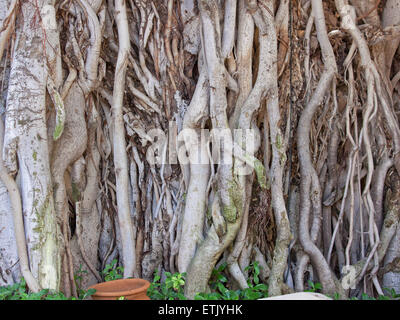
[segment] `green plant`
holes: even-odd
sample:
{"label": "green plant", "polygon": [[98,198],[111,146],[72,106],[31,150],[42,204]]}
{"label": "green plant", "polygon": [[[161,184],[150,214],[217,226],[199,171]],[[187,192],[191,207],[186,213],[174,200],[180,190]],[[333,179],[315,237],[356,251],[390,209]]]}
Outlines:
{"label": "green plant", "polygon": [[101,274],[106,282],[109,281],[113,280],[122,279],[123,277],[124,268],[121,266],[116,267],[117,261],[117,259],[113,259],[110,264],[107,264],[103,271],[102,270]]}
{"label": "green plant", "polygon": [[87,291],[82,290],[78,298],[72,297],[67,297],[61,292],[52,292],[48,289],[44,289],[36,293],[29,292],[26,282],[22,277],[20,282],[9,286],[0,287],[0,300],[83,300],[94,293],[97,290],[91,289]]}
{"label": "green plant", "polygon": [[211,293],[199,293],[195,295],[195,300],[254,300],[269,296],[268,295],[268,286],[260,282],[259,276],[260,272],[259,266],[257,262],[254,262],[244,269],[249,272],[248,284],[248,288],[241,290],[230,290],[226,288],[225,283],[227,283],[227,279],[224,275],[223,272],[226,267],[226,264],[222,264],[218,268],[213,270],[210,282]]}
{"label": "green plant", "polygon": [[88,274],[88,271],[82,269],[82,265],[81,263],[78,272],[77,270],[74,276],[74,280],[77,288],[78,298],[79,300],[83,300],[87,297],[91,295],[97,291],[94,289],[90,289],[86,291],[87,290],[82,289],[82,284],[83,276],[84,274]]}
{"label": "green plant", "polygon": [[179,291],[180,288],[184,286],[185,282],[184,277],[184,275],[179,273],[174,273],[176,274],[172,275],[169,273],[168,273],[166,281],[165,280],[166,286],[167,288],[171,288],[175,290],[175,291]]}
{"label": "green plant", "polygon": [[389,293],[391,298],[396,300],[400,300],[400,292],[399,294],[397,293],[396,293],[395,289],[391,288],[385,288],[383,289]]}
{"label": "green plant", "polygon": [[216,291],[209,293],[197,293],[195,297],[195,300],[239,300],[240,296],[241,290],[230,290],[225,287],[222,283],[218,283],[217,287],[217,291]]}
{"label": "green plant", "polygon": [[[400,294],[397,294],[395,290],[392,288],[384,288],[384,290],[390,295],[379,295],[377,298],[369,296],[367,293],[362,293],[360,298],[354,296],[347,299],[352,300],[400,300]],[[310,292],[314,292],[317,290],[321,290],[322,288],[319,283],[316,283],[315,285],[311,282],[309,282],[310,287],[313,289],[306,291]],[[326,295],[329,297],[335,300],[340,300],[340,296],[339,293],[335,293],[332,297],[332,295]]]}
{"label": "green plant", "polygon": [[260,269],[258,263],[259,262],[252,262],[251,264],[244,269],[244,271],[248,271],[249,272],[249,276],[247,281],[249,286],[259,285],[259,279]]}
{"label": "green plant", "polygon": [[384,288],[385,291],[389,293],[389,297],[388,295],[379,295],[377,298],[369,296],[367,293],[362,293],[360,299],[357,297],[351,297],[348,299],[352,300],[400,300],[400,294],[397,294],[395,290],[392,288]]}
{"label": "green plant", "polygon": [[249,287],[243,290],[242,293],[243,299],[248,300],[253,300],[265,297],[269,296],[268,295],[268,286],[260,282],[259,276],[260,272],[260,268],[258,262],[255,261],[245,268],[245,271],[248,271],[249,273],[248,283]]}
{"label": "green plant", "polygon": [[310,289],[303,291],[306,292],[318,292],[322,290],[322,286],[321,283],[317,282],[315,283],[310,280],[308,280],[308,284],[310,288]]}
{"label": "green plant", "polygon": [[339,293],[336,292],[333,297],[334,300],[340,300],[340,296]]}
{"label": "green plant", "polygon": [[222,263],[218,268],[214,268],[211,275],[209,282],[209,286],[212,291],[211,293],[197,293],[195,296],[195,300],[239,300],[239,294],[240,290],[235,290],[237,291],[230,290],[225,287],[225,283],[227,283],[227,279],[225,275],[224,276],[224,271],[227,265],[226,263]]}
{"label": "green plant", "polygon": [[376,298],[372,297],[371,297],[366,293],[362,293],[361,298],[361,300],[376,300]]}
{"label": "green plant", "polygon": [[220,283],[226,283],[227,281],[227,279],[225,275],[224,274],[224,270],[225,270],[227,265],[226,263],[222,263],[218,268],[214,268],[211,275],[209,283],[211,289],[216,289]]}
{"label": "green plant", "polygon": [[364,293],[362,293],[361,300],[392,300],[393,296],[389,297],[390,296],[381,295],[380,294],[377,298],[369,296],[368,294]]}
{"label": "green plant", "polygon": [[186,273],[176,273],[172,274],[169,272],[165,272],[166,278],[164,282],[161,282],[161,277],[157,269],[154,274],[154,278],[146,294],[153,300],[187,300],[183,293],[183,289],[185,284],[185,279]]}

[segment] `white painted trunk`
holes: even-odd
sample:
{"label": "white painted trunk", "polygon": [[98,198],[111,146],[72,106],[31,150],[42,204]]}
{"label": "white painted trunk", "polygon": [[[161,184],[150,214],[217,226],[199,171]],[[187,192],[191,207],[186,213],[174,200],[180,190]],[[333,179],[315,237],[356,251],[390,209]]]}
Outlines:
{"label": "white painted trunk", "polygon": [[3,286],[12,284],[19,279],[20,274],[18,260],[18,255],[15,236],[12,210],[8,191],[2,181],[0,181],[0,241],[1,245],[0,250],[0,286]]}
{"label": "white painted trunk", "polygon": [[[18,169],[21,176],[21,193],[25,228],[31,271],[43,288],[58,289],[59,281],[59,262],[56,220],[54,208],[47,138],[46,113],[46,88],[47,74],[45,65],[42,29],[37,25],[33,24],[35,12],[31,3],[22,3],[21,7],[22,15],[19,16],[20,22],[16,31],[16,38],[9,82],[5,126],[5,134],[3,154],[5,164],[12,173]],[[43,7],[43,1],[38,1],[39,8]]]}
{"label": "white painted trunk", "polygon": [[[12,209],[8,192],[2,181],[0,179],[0,244],[1,242],[0,251],[0,286],[8,285],[14,283],[14,281],[18,279],[20,275],[18,261],[18,256],[14,229]],[[3,20],[6,16],[7,11],[8,1],[0,2],[0,25],[2,25]],[[4,121],[1,118],[0,121]]]}

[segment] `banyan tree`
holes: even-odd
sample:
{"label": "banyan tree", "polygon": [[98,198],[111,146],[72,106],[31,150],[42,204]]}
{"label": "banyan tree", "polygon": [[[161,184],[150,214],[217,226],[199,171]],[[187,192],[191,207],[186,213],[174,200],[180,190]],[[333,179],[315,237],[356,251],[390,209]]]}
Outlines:
{"label": "banyan tree", "polygon": [[11,285],[24,277],[31,292],[44,288],[63,292],[68,296],[77,296],[76,272],[87,269],[82,278],[84,288],[102,280],[101,270],[115,258],[124,269],[124,276],[152,280],[155,272],[186,273],[185,294],[189,299],[206,290],[213,268],[225,262],[229,288],[247,288],[248,265],[255,260],[260,267],[260,278],[271,296],[307,290],[309,281],[320,282],[324,293],[346,298],[366,293],[373,297],[385,293],[385,288],[400,290],[400,58],[400,0],[2,0],[0,4],[0,286]]}

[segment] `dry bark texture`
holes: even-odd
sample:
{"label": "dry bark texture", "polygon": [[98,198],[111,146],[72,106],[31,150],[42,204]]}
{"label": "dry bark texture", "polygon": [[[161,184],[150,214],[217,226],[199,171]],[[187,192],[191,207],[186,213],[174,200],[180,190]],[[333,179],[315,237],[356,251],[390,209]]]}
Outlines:
{"label": "dry bark texture", "polygon": [[[24,276],[32,292],[46,287],[77,296],[78,290],[102,280],[100,271],[115,257],[124,268],[124,276],[152,279],[155,272],[187,272],[185,294],[190,298],[209,289],[208,282],[214,267],[226,261],[229,288],[246,288],[249,275],[245,268],[254,260],[261,266],[260,279],[268,285],[271,297],[307,289],[309,280],[322,283],[323,292],[343,297],[384,294],[384,288],[400,289],[400,127],[398,119],[400,100],[400,1],[296,0],[62,0],[9,0],[0,2],[0,115],[0,285],[12,284]],[[83,269],[81,284],[73,279]],[[245,137],[237,133],[239,129],[250,134]]]}

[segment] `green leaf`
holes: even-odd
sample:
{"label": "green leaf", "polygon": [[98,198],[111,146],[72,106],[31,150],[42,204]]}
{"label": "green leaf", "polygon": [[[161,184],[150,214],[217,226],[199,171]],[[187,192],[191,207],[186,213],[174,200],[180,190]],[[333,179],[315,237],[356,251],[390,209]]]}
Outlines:
{"label": "green leaf", "polygon": [[261,297],[261,296],[258,292],[252,291],[251,290],[247,292],[247,298],[250,300],[255,300]]}
{"label": "green leaf", "polygon": [[254,265],[254,270],[255,274],[259,275],[260,271],[259,267],[258,262],[255,262]]}
{"label": "green leaf", "polygon": [[194,300],[206,300],[206,297],[204,295],[206,294],[201,293],[197,293],[194,298]]}
{"label": "green leaf", "polygon": [[339,300],[340,298],[340,297],[339,293],[335,293],[334,296],[334,300]]}
{"label": "green leaf", "polygon": [[94,294],[97,290],[93,288],[92,288],[88,290],[83,294],[82,300],[85,299],[85,298],[90,296]]}
{"label": "green leaf", "polygon": [[220,294],[216,293],[212,293],[207,296],[207,300],[221,300],[222,298],[222,296]]}
{"label": "green leaf", "polygon": [[184,294],[178,293],[178,295],[177,295],[180,300],[187,300],[186,296],[182,295]]}
{"label": "green leaf", "polygon": [[239,295],[237,291],[230,290],[226,292],[227,301],[228,300],[239,300]]}
{"label": "green leaf", "polygon": [[217,270],[218,272],[222,272],[227,266],[227,263],[225,262],[223,263],[219,266]]}
{"label": "green leaf", "polygon": [[362,300],[377,300],[375,298],[371,297],[367,294],[366,293],[362,293]]}
{"label": "green leaf", "polygon": [[157,282],[161,279],[160,275],[156,275],[154,278],[153,282]]}
{"label": "green leaf", "polygon": [[228,290],[222,283],[219,283],[218,282],[217,287],[222,294],[225,294]]}
{"label": "green leaf", "polygon": [[252,288],[255,290],[263,291],[267,291],[268,290],[268,286],[262,283],[256,285]]}
{"label": "green leaf", "polygon": [[223,282],[227,282],[227,279],[224,275],[220,274],[217,276],[218,281]]}

